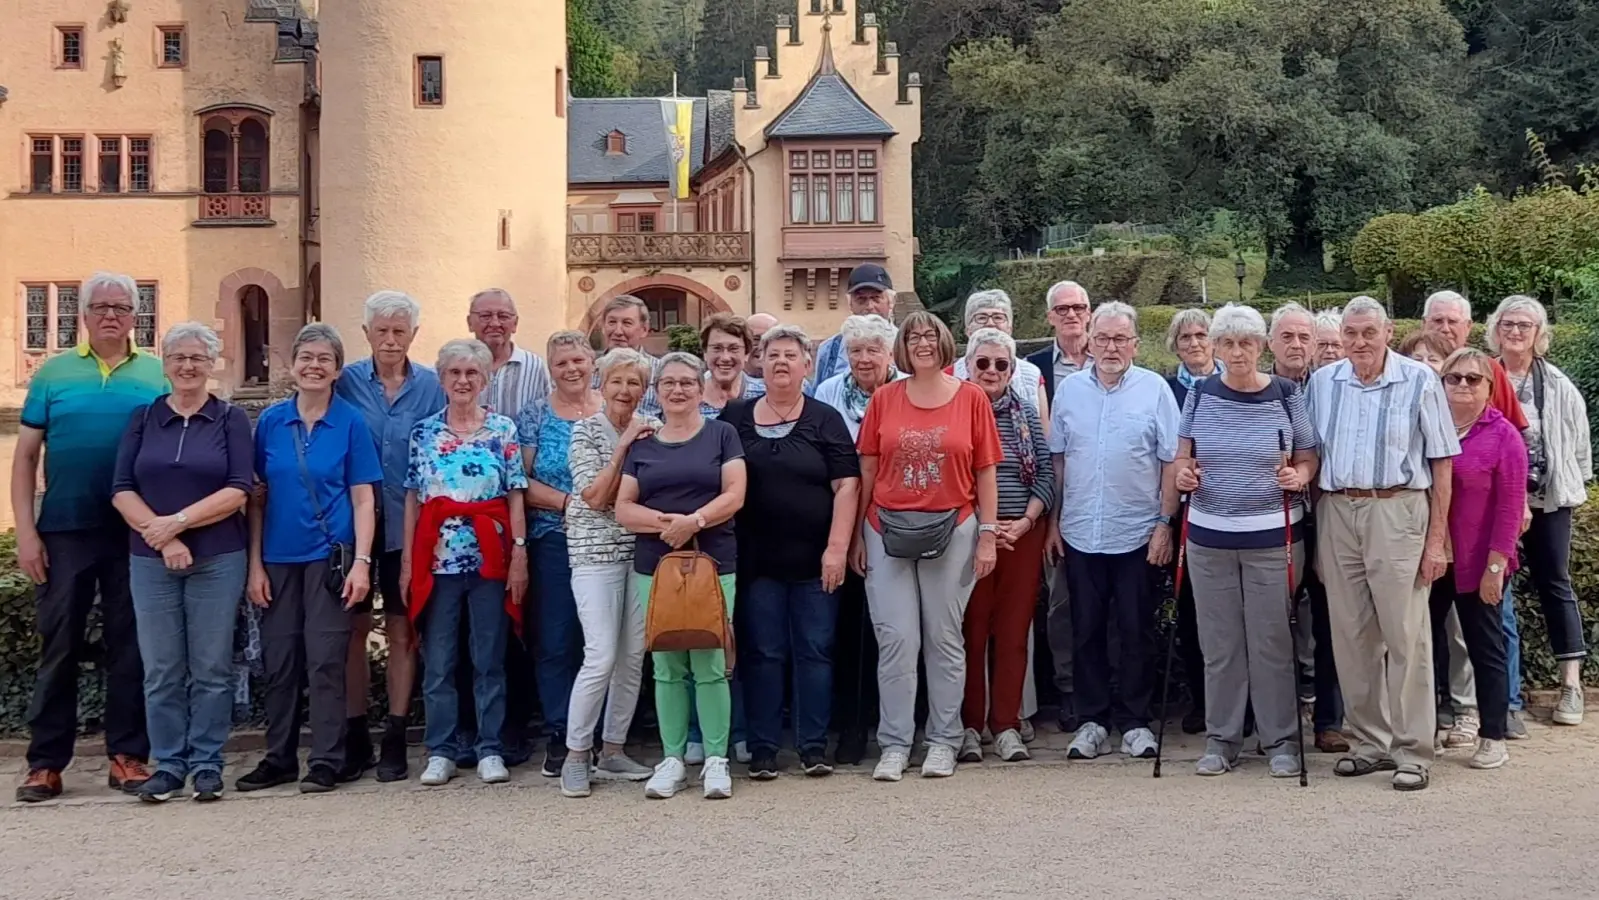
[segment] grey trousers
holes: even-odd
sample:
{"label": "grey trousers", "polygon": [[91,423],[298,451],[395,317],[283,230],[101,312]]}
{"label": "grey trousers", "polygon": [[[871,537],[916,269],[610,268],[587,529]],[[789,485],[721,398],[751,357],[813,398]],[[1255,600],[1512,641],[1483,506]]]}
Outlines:
{"label": "grey trousers", "polygon": [[1294,542],[1294,585],[1288,584],[1283,548],[1226,550],[1200,546],[1191,541],[1187,544],[1187,565],[1194,595],[1198,636],[1204,658],[1207,742],[1207,753],[1217,753],[1232,761],[1240,754],[1247,711],[1252,701],[1261,748],[1268,756],[1297,753],[1295,741],[1298,726],[1298,690],[1288,605],[1302,577],[1305,555],[1304,541]]}
{"label": "grey trousers", "polygon": [[958,749],[963,733],[961,714],[966,673],[963,619],[975,582],[974,561],[978,524],[975,514],[957,526],[943,555],[933,560],[910,560],[888,557],[877,529],[865,527],[867,567],[865,583],[869,609],[879,648],[878,677],[880,700],[879,746],[883,749],[909,750],[914,740],[918,655],[924,656],[927,681],[928,715],[925,734],[929,743],[942,743]]}
{"label": "grey trousers", "polygon": [[326,585],[328,566],[326,560],[300,564],[265,564],[271,592],[271,604],[262,611],[260,625],[263,659],[266,672],[267,760],[278,769],[298,772],[298,746],[300,731],[300,695],[302,687],[308,690],[311,743],[308,766],[324,765],[337,770],[345,762],[346,674],[352,615],[343,608],[342,600]]}

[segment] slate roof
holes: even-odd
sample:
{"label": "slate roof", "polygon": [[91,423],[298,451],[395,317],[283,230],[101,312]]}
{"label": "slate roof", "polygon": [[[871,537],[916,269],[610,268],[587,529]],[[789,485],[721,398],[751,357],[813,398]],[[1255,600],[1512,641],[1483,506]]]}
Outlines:
{"label": "slate roof", "polygon": [[871,109],[841,74],[833,70],[828,57],[822,67],[792,104],[767,127],[765,132],[768,137],[783,138],[826,137],[888,137],[896,134],[894,128]]}
{"label": "slate roof", "polygon": [[[659,98],[574,98],[569,101],[567,120],[568,162],[568,182],[574,184],[595,184],[644,182],[665,183],[670,179],[670,161]],[[707,99],[694,97],[693,120],[690,151],[690,175],[697,173],[704,163],[707,126]],[[626,137],[627,153],[606,156],[606,136],[613,131],[621,131]]]}
{"label": "slate roof", "polygon": [[708,92],[707,128],[706,151],[704,159],[707,163],[718,158],[734,143],[734,119],[733,96],[731,91],[712,90]]}

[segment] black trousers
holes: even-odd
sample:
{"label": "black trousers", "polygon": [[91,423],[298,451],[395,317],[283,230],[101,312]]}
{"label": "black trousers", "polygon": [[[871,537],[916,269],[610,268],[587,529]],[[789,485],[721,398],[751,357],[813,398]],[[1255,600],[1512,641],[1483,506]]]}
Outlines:
{"label": "black trousers", "polygon": [[308,563],[265,565],[272,597],[260,620],[263,661],[266,670],[267,762],[279,770],[298,771],[298,748],[302,720],[301,691],[307,692],[312,743],[307,765],[341,769],[345,760],[346,710],[346,674],[353,613],[345,610],[342,599],[327,583],[329,567],[325,560]]}
{"label": "black trousers", "polygon": [[1191,577],[1186,577],[1176,596],[1177,660],[1181,667],[1182,679],[1194,709],[1202,712],[1205,708],[1204,678],[1205,666],[1203,653],[1199,643],[1197,627],[1197,617]]}
{"label": "black trousers", "polygon": [[1522,540],[1526,556],[1525,561],[1543,611],[1554,657],[1558,660],[1581,659],[1587,656],[1580,610],[1572,587],[1569,570],[1572,527],[1572,508],[1564,508],[1551,512],[1533,511],[1530,525]]}
{"label": "black trousers", "polygon": [[1435,662],[1435,683],[1447,685],[1449,678],[1449,651],[1445,631],[1446,618],[1451,605],[1456,610],[1475,677],[1481,722],[1479,733],[1483,738],[1504,740],[1509,703],[1507,639],[1503,629],[1500,606],[1484,603],[1477,591],[1461,592],[1456,589],[1453,567],[1433,584],[1430,593],[1430,610]]}
{"label": "black trousers", "polygon": [[106,693],[103,722],[108,756],[127,755],[145,762],[150,750],[146,727],[142,664],[129,585],[128,531],[124,528],[97,530],[41,533],[48,560],[47,581],[35,588],[37,628],[43,645],[34,694],[27,714],[32,737],[27,753],[29,767],[61,771],[72,761],[78,726],[78,684],[80,665],[88,654],[88,619],[97,596],[101,605]]}
{"label": "black trousers", "polygon": [[1315,701],[1313,715],[1313,729],[1318,733],[1340,729],[1343,723],[1344,710],[1333,651],[1327,592],[1314,563],[1316,559],[1316,530],[1307,526],[1304,530],[1307,561],[1302,584],[1309,597],[1312,633]]}
{"label": "black trousers", "polygon": [[[1157,605],[1156,569],[1147,562],[1148,545],[1127,553],[1111,554],[1084,553],[1067,544],[1066,573],[1070,581],[1073,640],[1074,700],[1077,716],[1084,725],[1090,722],[1123,732],[1149,727],[1156,670],[1151,626]],[[1113,628],[1118,640],[1116,659],[1112,660],[1108,643]]]}
{"label": "black trousers", "polygon": [[877,672],[878,650],[875,634],[868,610],[864,579],[849,571],[839,589],[838,617],[835,632],[832,724],[835,731],[870,730],[876,721],[879,708]]}

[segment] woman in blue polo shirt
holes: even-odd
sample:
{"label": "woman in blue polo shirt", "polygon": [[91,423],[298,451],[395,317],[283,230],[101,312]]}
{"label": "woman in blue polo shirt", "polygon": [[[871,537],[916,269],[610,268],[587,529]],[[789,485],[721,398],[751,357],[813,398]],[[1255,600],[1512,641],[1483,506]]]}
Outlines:
{"label": "woman in blue polo shirt", "polygon": [[298,778],[299,696],[302,682],[308,682],[312,748],[301,792],[324,792],[334,789],[345,752],[345,678],[352,609],[370,592],[371,549],[375,531],[375,489],[384,476],[373,438],[358,409],[332,393],[345,358],[341,340],[333,327],[315,322],[301,329],[291,349],[291,371],[297,394],[266,409],[257,420],[254,471],[266,490],[249,504],[250,546],[248,597],[262,610],[261,637],[266,670],[267,754],[257,769],[237,781],[238,790],[249,791],[288,783]]}

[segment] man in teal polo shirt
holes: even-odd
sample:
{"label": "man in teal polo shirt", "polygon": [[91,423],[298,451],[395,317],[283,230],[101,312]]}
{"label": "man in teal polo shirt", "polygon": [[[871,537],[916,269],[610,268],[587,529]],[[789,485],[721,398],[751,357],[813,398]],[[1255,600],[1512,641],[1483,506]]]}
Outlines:
{"label": "man in teal polo shirt", "polygon": [[[149,777],[142,666],[129,587],[127,528],[109,502],[118,444],[130,414],[169,390],[160,358],[138,351],[130,337],[135,323],[136,283],[126,275],[97,273],[82,285],[81,344],[46,361],[32,379],[21,416],[21,427],[12,470],[11,493],[20,567],[36,584],[37,622],[43,649],[28,719],[31,732],[27,775],[15,794],[20,802],[39,802],[61,794],[61,773],[72,759],[77,730],[79,663],[86,645],[87,620],[97,593],[101,600],[107,671],[104,722],[110,766],[109,786],[132,793]],[[34,502],[41,452],[45,447],[45,490],[36,519]]]}

